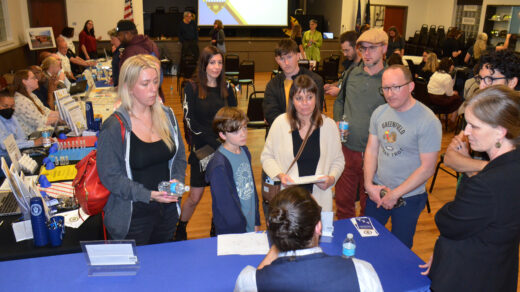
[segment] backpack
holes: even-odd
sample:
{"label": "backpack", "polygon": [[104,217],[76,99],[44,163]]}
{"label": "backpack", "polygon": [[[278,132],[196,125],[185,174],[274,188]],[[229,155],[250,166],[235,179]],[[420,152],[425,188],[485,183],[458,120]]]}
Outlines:
{"label": "backpack", "polygon": [[[97,159],[97,150],[92,150],[88,155],[83,158],[80,162],[76,164],[77,174],[73,181],[72,185],[74,190],[74,195],[83,211],[89,215],[95,215],[102,212],[110,194],[110,191],[105,188],[101,182],[98,175],[96,157]],[[121,135],[124,142],[125,129],[120,117],[116,113],[115,116],[118,120],[121,126]]]}

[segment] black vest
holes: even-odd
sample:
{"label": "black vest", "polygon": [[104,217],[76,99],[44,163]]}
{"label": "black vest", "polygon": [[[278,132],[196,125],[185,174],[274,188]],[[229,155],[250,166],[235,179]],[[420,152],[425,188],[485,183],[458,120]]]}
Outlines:
{"label": "black vest", "polygon": [[347,259],[337,256],[330,256],[323,253],[317,253],[304,256],[291,256],[278,258],[269,265],[260,270],[256,270],[256,282],[258,291],[346,291],[359,292],[360,289],[354,264],[351,259]]}

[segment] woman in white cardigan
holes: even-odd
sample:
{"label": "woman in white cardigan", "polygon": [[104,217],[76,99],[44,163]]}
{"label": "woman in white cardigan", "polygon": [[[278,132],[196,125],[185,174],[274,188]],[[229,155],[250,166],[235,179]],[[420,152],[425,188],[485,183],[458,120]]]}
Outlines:
{"label": "woman in white cardigan", "polygon": [[[310,190],[324,211],[332,211],[332,188],[339,178],[343,170],[345,162],[341,149],[341,145],[338,128],[333,120],[320,113],[320,100],[316,98],[318,87],[308,75],[300,75],[294,80],[290,92],[287,113],[281,115],[272,123],[261,157],[262,166],[267,175],[275,181],[281,182],[283,188],[294,182],[293,178],[310,175],[320,175],[321,182],[301,186]],[[297,161],[287,172],[306,136],[309,136],[301,155]]]}

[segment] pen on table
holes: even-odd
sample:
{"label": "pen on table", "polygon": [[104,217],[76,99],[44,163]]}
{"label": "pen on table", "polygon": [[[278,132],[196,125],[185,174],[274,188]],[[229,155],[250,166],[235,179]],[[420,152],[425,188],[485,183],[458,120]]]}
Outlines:
{"label": "pen on table", "polygon": [[2,226],[4,222],[4,220],[0,221],[0,226]]}

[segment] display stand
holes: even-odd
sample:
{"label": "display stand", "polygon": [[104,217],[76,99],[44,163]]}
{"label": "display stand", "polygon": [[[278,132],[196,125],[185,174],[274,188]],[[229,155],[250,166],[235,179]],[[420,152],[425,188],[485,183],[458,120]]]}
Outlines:
{"label": "display stand", "polygon": [[136,245],[134,240],[108,240],[106,241],[82,241],[80,244],[89,268],[88,273],[89,276],[135,276],[140,267],[140,265],[136,251]]}

